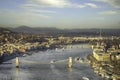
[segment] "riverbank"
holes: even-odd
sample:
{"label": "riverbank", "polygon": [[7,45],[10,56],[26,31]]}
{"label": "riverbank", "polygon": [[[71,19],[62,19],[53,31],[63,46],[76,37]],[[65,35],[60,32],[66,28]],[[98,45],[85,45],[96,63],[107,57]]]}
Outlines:
{"label": "riverbank", "polygon": [[98,45],[93,45],[93,50],[92,54],[87,55],[87,59],[89,63],[93,69],[96,74],[108,80],[120,80],[120,50],[119,46],[112,46],[112,45],[106,48],[106,46],[107,46],[110,44],[105,45],[105,46],[100,44],[96,44]]}
{"label": "riverbank", "polygon": [[96,60],[93,56],[94,55],[88,55],[87,58],[91,67],[92,67],[95,73],[103,78],[106,78],[108,80],[120,80],[120,73],[119,69],[120,67],[117,66],[116,68],[116,66],[111,64],[111,63],[100,62]]}

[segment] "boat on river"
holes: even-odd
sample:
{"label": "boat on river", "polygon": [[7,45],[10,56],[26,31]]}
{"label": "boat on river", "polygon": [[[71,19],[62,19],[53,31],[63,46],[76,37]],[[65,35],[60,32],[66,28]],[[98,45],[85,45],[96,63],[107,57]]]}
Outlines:
{"label": "boat on river", "polygon": [[85,61],[85,59],[80,57],[76,57],[75,60],[75,62],[82,63],[86,62]]}
{"label": "boat on river", "polygon": [[23,54],[23,57],[26,57],[27,55],[28,54]]}
{"label": "boat on river", "polygon": [[50,63],[55,63],[55,60],[51,60]]}
{"label": "boat on river", "polygon": [[88,80],[90,79],[86,77],[82,77],[82,80]]}

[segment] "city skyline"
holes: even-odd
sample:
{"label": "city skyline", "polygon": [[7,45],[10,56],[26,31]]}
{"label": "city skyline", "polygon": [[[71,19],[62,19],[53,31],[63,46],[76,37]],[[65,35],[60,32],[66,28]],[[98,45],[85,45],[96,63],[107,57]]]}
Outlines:
{"label": "city skyline", "polygon": [[1,0],[0,3],[0,26],[4,27],[17,27],[23,25],[29,26],[32,27],[53,27],[65,29],[66,28],[70,29],[75,28],[119,28],[120,22],[120,0]]}

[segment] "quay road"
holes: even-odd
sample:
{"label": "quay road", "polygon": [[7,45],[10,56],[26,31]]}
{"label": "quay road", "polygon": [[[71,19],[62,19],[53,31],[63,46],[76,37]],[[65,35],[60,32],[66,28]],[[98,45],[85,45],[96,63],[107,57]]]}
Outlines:
{"label": "quay road", "polygon": [[[35,52],[34,51],[32,55],[28,55],[25,57],[19,57],[19,63],[20,61],[19,68],[16,68],[15,65],[15,59],[10,60],[6,62],[5,63],[0,65],[0,80],[84,80],[81,78],[86,77],[90,79],[88,80],[105,80],[94,73],[93,69],[91,68],[89,64],[82,62],[84,63],[75,63],[74,58],[76,57],[80,57],[85,58],[86,56],[87,55],[92,53],[92,48],[91,50],[87,44],[79,44],[77,45],[67,46],[66,48],[62,49],[58,49],[43,51]],[[73,66],[70,70],[68,67],[68,64],[67,59],[71,56],[73,59]],[[50,63],[52,61],[61,61],[62,63],[57,64],[51,63],[53,64],[39,64],[40,62],[43,63]],[[34,63],[35,61],[35,65]]]}

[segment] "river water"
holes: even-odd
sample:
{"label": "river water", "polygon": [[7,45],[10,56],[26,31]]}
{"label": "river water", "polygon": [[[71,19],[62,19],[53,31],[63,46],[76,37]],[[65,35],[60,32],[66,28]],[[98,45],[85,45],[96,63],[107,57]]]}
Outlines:
{"label": "river water", "polygon": [[[28,55],[25,57],[19,57],[19,68],[16,68],[15,65],[15,59],[13,59],[9,61],[5,62],[5,63],[0,65],[0,80],[84,80],[81,78],[86,77],[90,79],[88,80],[106,80],[102,78],[95,74],[93,70],[90,66],[90,65],[85,62],[81,63],[76,63],[74,60],[75,57],[79,57],[86,58],[87,53],[88,54],[92,54],[92,48],[91,50],[87,44],[79,44],[77,45],[68,45],[66,48],[62,49],[58,49],[43,51],[35,52],[34,51],[32,55]],[[72,68],[68,68],[68,58],[71,57],[72,57],[73,61],[73,65]],[[54,63],[51,63],[52,62]]]}

